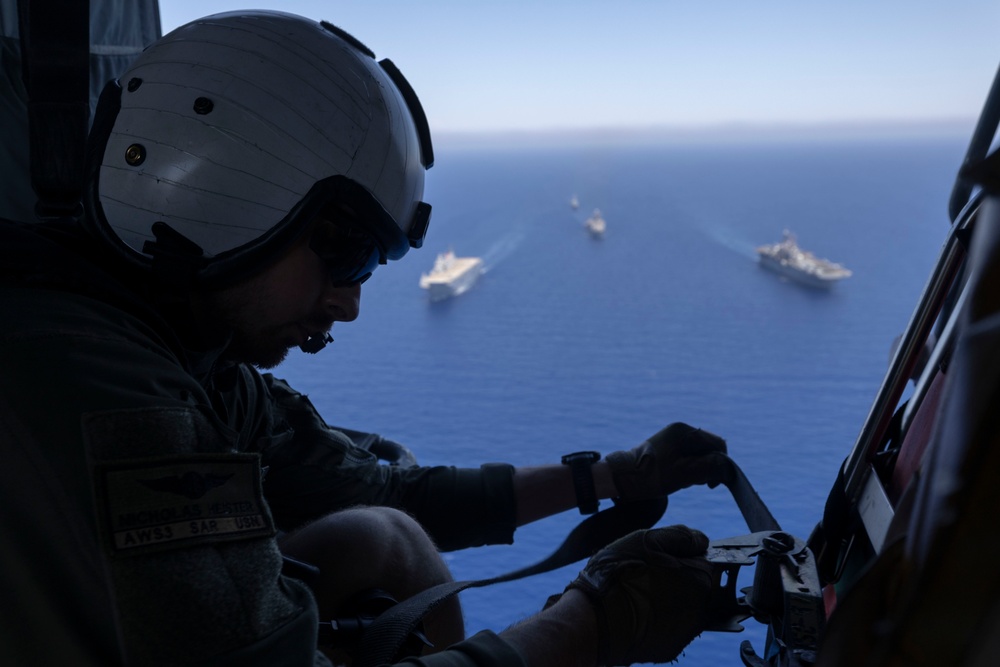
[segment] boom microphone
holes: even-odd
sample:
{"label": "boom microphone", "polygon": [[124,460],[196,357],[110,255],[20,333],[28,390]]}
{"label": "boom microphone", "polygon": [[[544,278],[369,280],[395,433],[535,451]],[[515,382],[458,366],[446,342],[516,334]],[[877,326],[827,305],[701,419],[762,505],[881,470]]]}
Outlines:
{"label": "boom microphone", "polygon": [[332,337],[329,333],[324,333],[311,336],[299,346],[304,353],[315,354],[324,348],[328,343],[332,343],[334,339]]}

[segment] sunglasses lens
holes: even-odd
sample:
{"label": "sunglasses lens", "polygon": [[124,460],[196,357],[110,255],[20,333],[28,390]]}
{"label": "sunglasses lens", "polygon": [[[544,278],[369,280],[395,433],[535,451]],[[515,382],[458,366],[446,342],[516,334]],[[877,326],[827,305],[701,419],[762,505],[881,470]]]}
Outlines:
{"label": "sunglasses lens", "polygon": [[373,244],[367,251],[367,257],[358,256],[353,263],[353,267],[346,265],[340,266],[328,265],[331,281],[336,285],[348,285],[367,281],[379,264],[379,253]]}
{"label": "sunglasses lens", "polygon": [[315,233],[310,245],[312,249],[326,264],[331,280],[335,285],[342,286],[362,283],[367,280],[380,263],[381,254],[373,239],[365,234],[355,230],[331,224],[325,224]]}

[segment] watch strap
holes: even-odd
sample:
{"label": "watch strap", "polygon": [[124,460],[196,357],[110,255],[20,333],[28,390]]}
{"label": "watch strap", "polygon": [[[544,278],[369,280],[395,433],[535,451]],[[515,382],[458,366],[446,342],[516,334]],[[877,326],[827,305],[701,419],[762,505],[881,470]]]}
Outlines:
{"label": "watch strap", "polygon": [[599,452],[593,451],[583,451],[564,455],[561,460],[564,465],[568,465],[571,473],[577,501],[577,505],[581,514],[586,515],[593,514],[598,511],[599,505],[591,466],[602,458]]}

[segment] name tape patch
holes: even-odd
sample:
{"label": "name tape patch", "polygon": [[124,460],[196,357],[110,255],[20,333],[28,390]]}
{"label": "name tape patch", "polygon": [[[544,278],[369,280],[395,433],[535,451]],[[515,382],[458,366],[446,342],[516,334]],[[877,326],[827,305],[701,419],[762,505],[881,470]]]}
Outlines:
{"label": "name tape patch", "polygon": [[195,544],[275,535],[272,518],[261,493],[259,459],[254,455],[191,455],[185,457],[123,463],[102,467],[99,471],[100,493],[105,502],[107,531],[112,550],[119,554],[190,546]]}

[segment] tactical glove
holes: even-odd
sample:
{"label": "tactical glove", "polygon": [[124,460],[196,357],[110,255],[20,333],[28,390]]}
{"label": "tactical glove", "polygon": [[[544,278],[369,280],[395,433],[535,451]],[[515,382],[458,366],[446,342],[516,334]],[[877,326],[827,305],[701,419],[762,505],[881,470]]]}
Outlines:
{"label": "tactical glove", "polygon": [[707,484],[713,487],[724,480],[726,444],[723,439],[711,433],[677,422],[666,427],[633,449],[611,453],[606,457],[620,499],[627,501],[661,497],[695,484]]}
{"label": "tactical glove", "polygon": [[634,663],[670,661],[707,627],[713,581],[712,565],[704,558],[708,543],[707,536],[684,526],[671,527],[636,531],[614,542],[594,555],[579,575],[568,587],[582,590],[594,604],[598,625],[598,665],[630,665]]}

